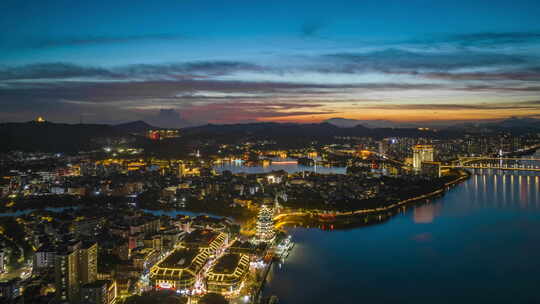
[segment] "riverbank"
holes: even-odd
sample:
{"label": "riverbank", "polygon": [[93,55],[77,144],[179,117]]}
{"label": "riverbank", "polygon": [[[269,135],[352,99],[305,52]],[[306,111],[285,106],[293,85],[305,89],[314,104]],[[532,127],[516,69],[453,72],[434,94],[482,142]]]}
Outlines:
{"label": "riverbank", "polygon": [[[281,268],[275,267],[270,281],[266,284],[263,296],[277,295],[281,304],[370,303],[400,303],[404,301],[419,304],[439,303],[450,304],[475,299],[477,303],[540,303],[535,276],[540,270],[540,264],[536,258],[540,249],[538,242],[540,235],[540,175],[527,172],[501,172],[494,170],[472,170],[470,179],[456,185],[440,197],[411,205],[385,222],[354,229],[342,229],[332,232],[301,227],[286,229],[297,245]],[[393,292],[388,292],[390,285]]]}
{"label": "riverbank", "polygon": [[321,211],[317,210],[299,211],[295,211],[279,214],[273,218],[278,228],[285,226],[298,225],[316,226],[321,223],[321,229],[333,229],[353,227],[373,224],[375,220],[379,222],[386,220],[391,216],[395,215],[395,211],[415,203],[441,196],[450,188],[468,179],[471,174],[466,170],[459,170],[460,175],[455,179],[444,184],[444,186],[434,191],[410,198],[396,202],[392,204],[375,208],[353,210],[344,212],[340,211]]}

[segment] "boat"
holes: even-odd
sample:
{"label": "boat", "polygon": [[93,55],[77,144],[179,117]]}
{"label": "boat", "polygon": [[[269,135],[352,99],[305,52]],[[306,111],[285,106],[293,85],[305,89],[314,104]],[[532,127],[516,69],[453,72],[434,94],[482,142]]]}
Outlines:
{"label": "boat", "polygon": [[288,236],[288,237],[284,239],[276,246],[275,251],[275,256],[283,260],[283,259],[287,258],[290,252],[294,246],[294,242],[291,241],[291,236]]}

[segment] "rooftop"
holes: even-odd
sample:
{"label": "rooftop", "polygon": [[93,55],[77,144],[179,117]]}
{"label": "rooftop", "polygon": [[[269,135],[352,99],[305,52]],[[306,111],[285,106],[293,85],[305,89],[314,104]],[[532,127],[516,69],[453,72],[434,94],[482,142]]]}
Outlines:
{"label": "rooftop", "polygon": [[184,268],[189,267],[192,263],[193,259],[196,257],[199,252],[198,250],[190,249],[179,249],[176,250],[162,261],[159,265],[159,267],[168,268]]}
{"label": "rooftop", "polygon": [[207,229],[199,229],[187,234],[184,240],[185,243],[194,244],[206,245],[207,246],[211,244],[216,238],[216,237],[220,234]]}
{"label": "rooftop", "polygon": [[229,274],[233,273],[236,268],[237,267],[241,257],[239,254],[225,254],[220,258],[214,266],[213,265],[212,271],[217,274]]}

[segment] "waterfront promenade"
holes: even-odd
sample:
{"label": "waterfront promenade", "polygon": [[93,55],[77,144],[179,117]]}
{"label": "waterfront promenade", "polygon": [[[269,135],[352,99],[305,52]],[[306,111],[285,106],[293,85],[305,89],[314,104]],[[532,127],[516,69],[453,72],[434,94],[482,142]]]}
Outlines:
{"label": "waterfront promenade", "polygon": [[311,220],[319,218],[323,219],[326,223],[330,218],[334,221],[339,221],[341,218],[359,216],[363,216],[373,214],[379,214],[385,212],[391,211],[395,209],[409,204],[441,195],[449,188],[466,180],[470,177],[470,172],[461,169],[459,177],[449,182],[445,183],[443,187],[434,191],[396,202],[389,205],[375,208],[368,208],[349,211],[338,211],[316,210],[317,209],[301,211],[288,211],[278,214],[273,218],[278,228],[287,224],[289,218],[300,217],[309,217]]}

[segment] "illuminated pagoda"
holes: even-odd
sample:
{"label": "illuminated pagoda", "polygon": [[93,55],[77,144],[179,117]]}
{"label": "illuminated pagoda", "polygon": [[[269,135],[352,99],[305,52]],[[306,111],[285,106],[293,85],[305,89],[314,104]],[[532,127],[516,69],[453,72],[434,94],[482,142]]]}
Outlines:
{"label": "illuminated pagoda", "polygon": [[275,237],[274,228],[273,217],[274,213],[274,209],[269,205],[264,204],[259,211],[257,223],[257,228],[255,240],[256,243],[272,243]]}

